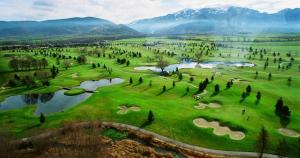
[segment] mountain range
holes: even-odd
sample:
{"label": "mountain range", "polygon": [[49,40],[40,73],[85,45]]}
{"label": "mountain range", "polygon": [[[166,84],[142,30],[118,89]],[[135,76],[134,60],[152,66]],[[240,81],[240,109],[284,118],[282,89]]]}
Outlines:
{"label": "mountain range", "polygon": [[238,7],[230,7],[225,9],[215,8],[190,9],[186,9],[175,13],[149,19],[144,19],[133,22],[128,25],[132,28],[140,32],[151,34],[188,34],[211,33],[237,33],[241,32],[254,33],[287,33],[300,32],[300,8],[292,9],[285,9],[278,12],[270,14],[251,9]]}
{"label": "mountain range", "polygon": [[57,20],[35,21],[0,21],[0,37],[22,37],[26,36],[33,37],[42,37],[65,36],[85,36],[89,35],[98,36],[103,36],[126,35],[139,35],[140,33],[129,27],[125,25],[118,25],[106,20],[98,18],[90,17],[81,18],[75,17],[76,18],[62,19]]}
{"label": "mountain range", "polygon": [[138,20],[126,25],[116,24],[108,20],[93,17],[77,18],[79,17],[65,19],[38,21],[0,21],[0,37],[4,38],[9,37],[15,38],[22,37],[42,37],[69,36],[114,36],[118,35],[131,36],[138,36],[147,34],[162,35],[198,34],[211,33],[220,34],[243,33],[300,33],[300,8],[282,10],[276,13],[267,13],[247,8],[235,7],[230,7],[225,9],[217,8],[187,9],[174,13],[152,18]]}

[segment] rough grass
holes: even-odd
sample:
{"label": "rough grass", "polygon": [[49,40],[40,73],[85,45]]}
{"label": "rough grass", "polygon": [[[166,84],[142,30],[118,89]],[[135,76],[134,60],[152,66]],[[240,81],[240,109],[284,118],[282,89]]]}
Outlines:
{"label": "rough grass", "polygon": [[114,129],[103,129],[100,133],[100,135],[102,135],[106,137],[111,138],[113,140],[120,140],[124,139],[128,137],[128,132],[124,131],[125,132],[118,131]]}

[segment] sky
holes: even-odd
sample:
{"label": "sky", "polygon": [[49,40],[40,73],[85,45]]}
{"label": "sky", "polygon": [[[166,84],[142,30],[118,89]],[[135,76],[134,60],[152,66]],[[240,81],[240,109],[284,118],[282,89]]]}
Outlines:
{"label": "sky", "polygon": [[300,8],[300,0],[0,0],[0,21],[39,20],[58,19],[74,17],[86,17],[88,16],[106,19],[119,24],[126,24],[139,19],[148,18],[165,15],[169,13],[176,12],[180,10],[189,8],[194,9],[209,7],[216,8],[225,8],[231,6],[247,7],[264,12],[273,13],[286,8]]}

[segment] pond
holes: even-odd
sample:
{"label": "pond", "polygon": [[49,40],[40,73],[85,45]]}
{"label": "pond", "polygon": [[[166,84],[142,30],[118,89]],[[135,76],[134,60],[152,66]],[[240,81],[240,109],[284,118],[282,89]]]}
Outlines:
{"label": "pond", "polygon": [[[34,94],[30,94],[11,96],[7,98],[2,102],[0,104],[0,110],[8,110],[20,108],[30,105],[36,105],[35,115],[40,115],[40,113],[48,114],[56,112],[64,111],[64,110],[69,108],[82,102],[92,95],[92,93],[85,93],[74,96],[70,96],[64,95],[65,90],[59,90],[54,93]],[[108,79],[104,79],[96,81],[83,81],[79,87],[86,89],[88,91],[93,91],[100,87],[108,86],[121,83],[125,80],[119,78],[115,78],[110,80]]]}
{"label": "pond", "polygon": [[[210,69],[215,68],[219,66],[223,66],[240,67],[254,67],[255,65],[255,64],[247,62],[229,62],[213,61],[210,61],[206,62],[202,62],[198,64],[195,62],[183,62],[179,64],[172,64],[166,67],[165,67],[164,71],[169,72],[177,71],[176,70],[176,68],[181,69],[199,68],[206,68]],[[161,72],[161,69],[154,66],[139,66],[141,67],[136,67],[133,69],[138,70],[150,70],[156,72]]]}
{"label": "pond", "polygon": [[124,79],[118,78],[115,78],[111,79],[104,79],[96,81],[85,81],[80,84],[81,85],[75,88],[82,88],[86,90],[87,91],[95,91],[97,88],[102,87],[108,86],[116,84],[120,84],[120,83],[124,82]]}

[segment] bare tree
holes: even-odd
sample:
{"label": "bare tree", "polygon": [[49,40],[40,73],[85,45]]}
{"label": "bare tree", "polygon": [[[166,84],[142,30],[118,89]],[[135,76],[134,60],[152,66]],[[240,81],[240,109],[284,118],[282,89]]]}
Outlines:
{"label": "bare tree", "polygon": [[162,59],[163,58],[160,58],[157,64],[157,68],[158,67],[162,70],[162,74],[163,73],[166,66],[168,66],[168,62],[167,61]]}
{"label": "bare tree", "polygon": [[67,69],[71,66],[69,65],[71,65],[70,60],[67,59],[63,61],[63,64],[66,70]]}

